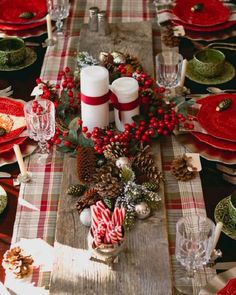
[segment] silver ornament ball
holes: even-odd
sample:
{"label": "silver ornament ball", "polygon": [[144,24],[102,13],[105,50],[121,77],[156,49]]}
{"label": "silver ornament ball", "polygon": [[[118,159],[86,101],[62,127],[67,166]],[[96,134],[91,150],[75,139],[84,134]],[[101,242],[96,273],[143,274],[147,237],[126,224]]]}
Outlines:
{"label": "silver ornament ball", "polygon": [[117,159],[116,162],[116,166],[119,168],[121,168],[125,166],[129,166],[130,163],[128,158],[126,157],[121,157]]}
{"label": "silver ornament ball", "polygon": [[135,209],[136,215],[138,219],[144,219],[150,216],[151,212],[151,211],[147,203],[143,202],[140,203],[135,205]]}
{"label": "silver ornament ball", "polygon": [[91,209],[89,208],[85,208],[80,214],[80,220],[82,224],[88,227],[92,226],[91,225]]}

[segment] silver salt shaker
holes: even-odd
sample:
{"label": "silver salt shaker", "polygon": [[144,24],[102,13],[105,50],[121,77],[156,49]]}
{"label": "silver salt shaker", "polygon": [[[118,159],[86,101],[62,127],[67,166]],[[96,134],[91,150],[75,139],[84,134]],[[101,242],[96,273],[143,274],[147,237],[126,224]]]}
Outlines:
{"label": "silver salt shaker", "polygon": [[98,7],[92,7],[90,8],[89,9],[89,30],[92,31],[97,32],[98,30],[98,11],[99,11]]}
{"label": "silver salt shaker", "polygon": [[97,15],[98,15],[98,31],[99,35],[103,35],[104,36],[109,34],[110,32],[110,30],[106,15],[106,11],[99,11]]}

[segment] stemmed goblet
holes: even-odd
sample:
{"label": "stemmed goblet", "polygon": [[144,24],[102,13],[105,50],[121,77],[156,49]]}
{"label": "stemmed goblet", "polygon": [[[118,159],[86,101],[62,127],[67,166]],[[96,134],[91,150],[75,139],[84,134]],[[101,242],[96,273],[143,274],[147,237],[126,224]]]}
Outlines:
{"label": "stemmed goblet", "polygon": [[47,2],[48,8],[48,12],[50,15],[52,20],[55,21],[56,21],[56,29],[57,35],[63,35],[63,20],[68,17],[70,5],[69,0],[48,0]]}
{"label": "stemmed goblet", "polygon": [[215,229],[215,224],[211,220],[204,216],[196,215],[192,215],[179,219],[176,225],[176,246],[175,251],[176,259],[185,267],[187,272],[185,277],[180,278],[176,280],[175,286],[177,290],[184,294],[193,294],[193,287],[192,283],[194,276],[195,271],[201,268],[206,265],[209,260],[211,255]]}
{"label": "stemmed goblet", "polygon": [[180,81],[181,77],[182,68],[183,60],[183,56],[180,54],[174,51],[170,50],[166,50],[156,55],[156,83],[160,86],[165,87],[166,91],[165,94],[167,102],[170,97],[171,91],[171,89],[177,86]]}
{"label": "stemmed goblet", "polygon": [[47,142],[55,133],[55,108],[53,102],[49,100],[45,99],[39,99],[37,100],[32,100],[28,102],[24,105],[24,111],[29,137],[37,141],[38,141],[39,149],[37,160],[37,164],[50,164],[50,159],[48,156],[50,152],[47,147]]}

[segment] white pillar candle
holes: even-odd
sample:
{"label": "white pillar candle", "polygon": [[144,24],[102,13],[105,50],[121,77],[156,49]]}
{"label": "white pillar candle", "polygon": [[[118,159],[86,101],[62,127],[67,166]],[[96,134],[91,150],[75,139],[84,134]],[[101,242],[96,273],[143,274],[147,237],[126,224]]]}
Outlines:
{"label": "white pillar candle", "polygon": [[187,61],[185,58],[183,61],[181,73],[180,83],[179,84],[180,88],[183,88],[184,86],[186,72],[187,66]]}
{"label": "white pillar candle", "polygon": [[47,14],[46,19],[47,24],[47,28],[48,40],[54,39],[52,37],[52,31],[51,18],[49,14]]}
{"label": "white pillar candle", "polygon": [[21,151],[19,145],[15,144],[14,146],[13,144],[13,147],[15,154],[20,170],[21,175],[23,176],[27,175],[27,172],[26,167],[24,163]]}
{"label": "white pillar candle", "polygon": [[[133,78],[128,77],[124,77],[122,78],[117,79],[111,84],[111,89],[116,96],[117,96],[119,103],[129,103],[136,100],[138,98],[138,94],[139,86],[137,81]],[[121,131],[124,131],[124,126],[126,123],[131,124],[133,121],[132,117],[139,114],[139,105],[134,108],[134,109],[127,111],[121,111],[120,114],[120,119],[119,116],[119,112],[115,107],[114,111],[116,128]]]}
{"label": "white pillar candle", "polygon": [[215,249],[219,239],[223,226],[223,223],[222,222],[218,222],[216,225],[215,230],[214,238],[212,246],[212,251],[214,251],[214,249]]}
{"label": "white pillar candle", "polygon": [[[90,99],[100,97],[106,95],[109,91],[109,73],[107,69],[103,67],[99,66],[89,66],[82,69],[80,77],[81,85],[80,84],[81,90],[81,94],[92,98]],[[109,122],[109,101],[98,105],[92,105],[85,103],[82,98],[81,103],[81,118],[83,122],[83,126],[87,127],[89,131],[92,131],[94,127],[98,127],[102,128],[108,126]]]}

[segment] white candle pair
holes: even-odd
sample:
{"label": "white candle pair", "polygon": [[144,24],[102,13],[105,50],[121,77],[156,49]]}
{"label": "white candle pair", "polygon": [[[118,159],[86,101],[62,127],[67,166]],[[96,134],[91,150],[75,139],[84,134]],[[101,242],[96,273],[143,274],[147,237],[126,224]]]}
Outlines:
{"label": "white candle pair", "polygon": [[[109,122],[109,101],[103,98],[109,93],[109,75],[108,70],[100,66],[89,66],[81,70],[81,92],[82,96],[81,103],[81,113],[83,125],[87,127],[89,131],[92,131],[94,127],[98,127],[102,128],[108,126]],[[125,78],[120,78],[114,81],[110,87],[116,96],[119,104],[129,104],[138,99],[138,91],[139,87],[138,83],[134,78],[124,77]],[[125,111],[119,110],[115,108],[115,122],[118,130],[123,131],[125,123],[133,123],[132,117],[139,114],[139,105],[137,105],[131,110],[129,109]],[[96,103],[100,99],[102,103]]]}

